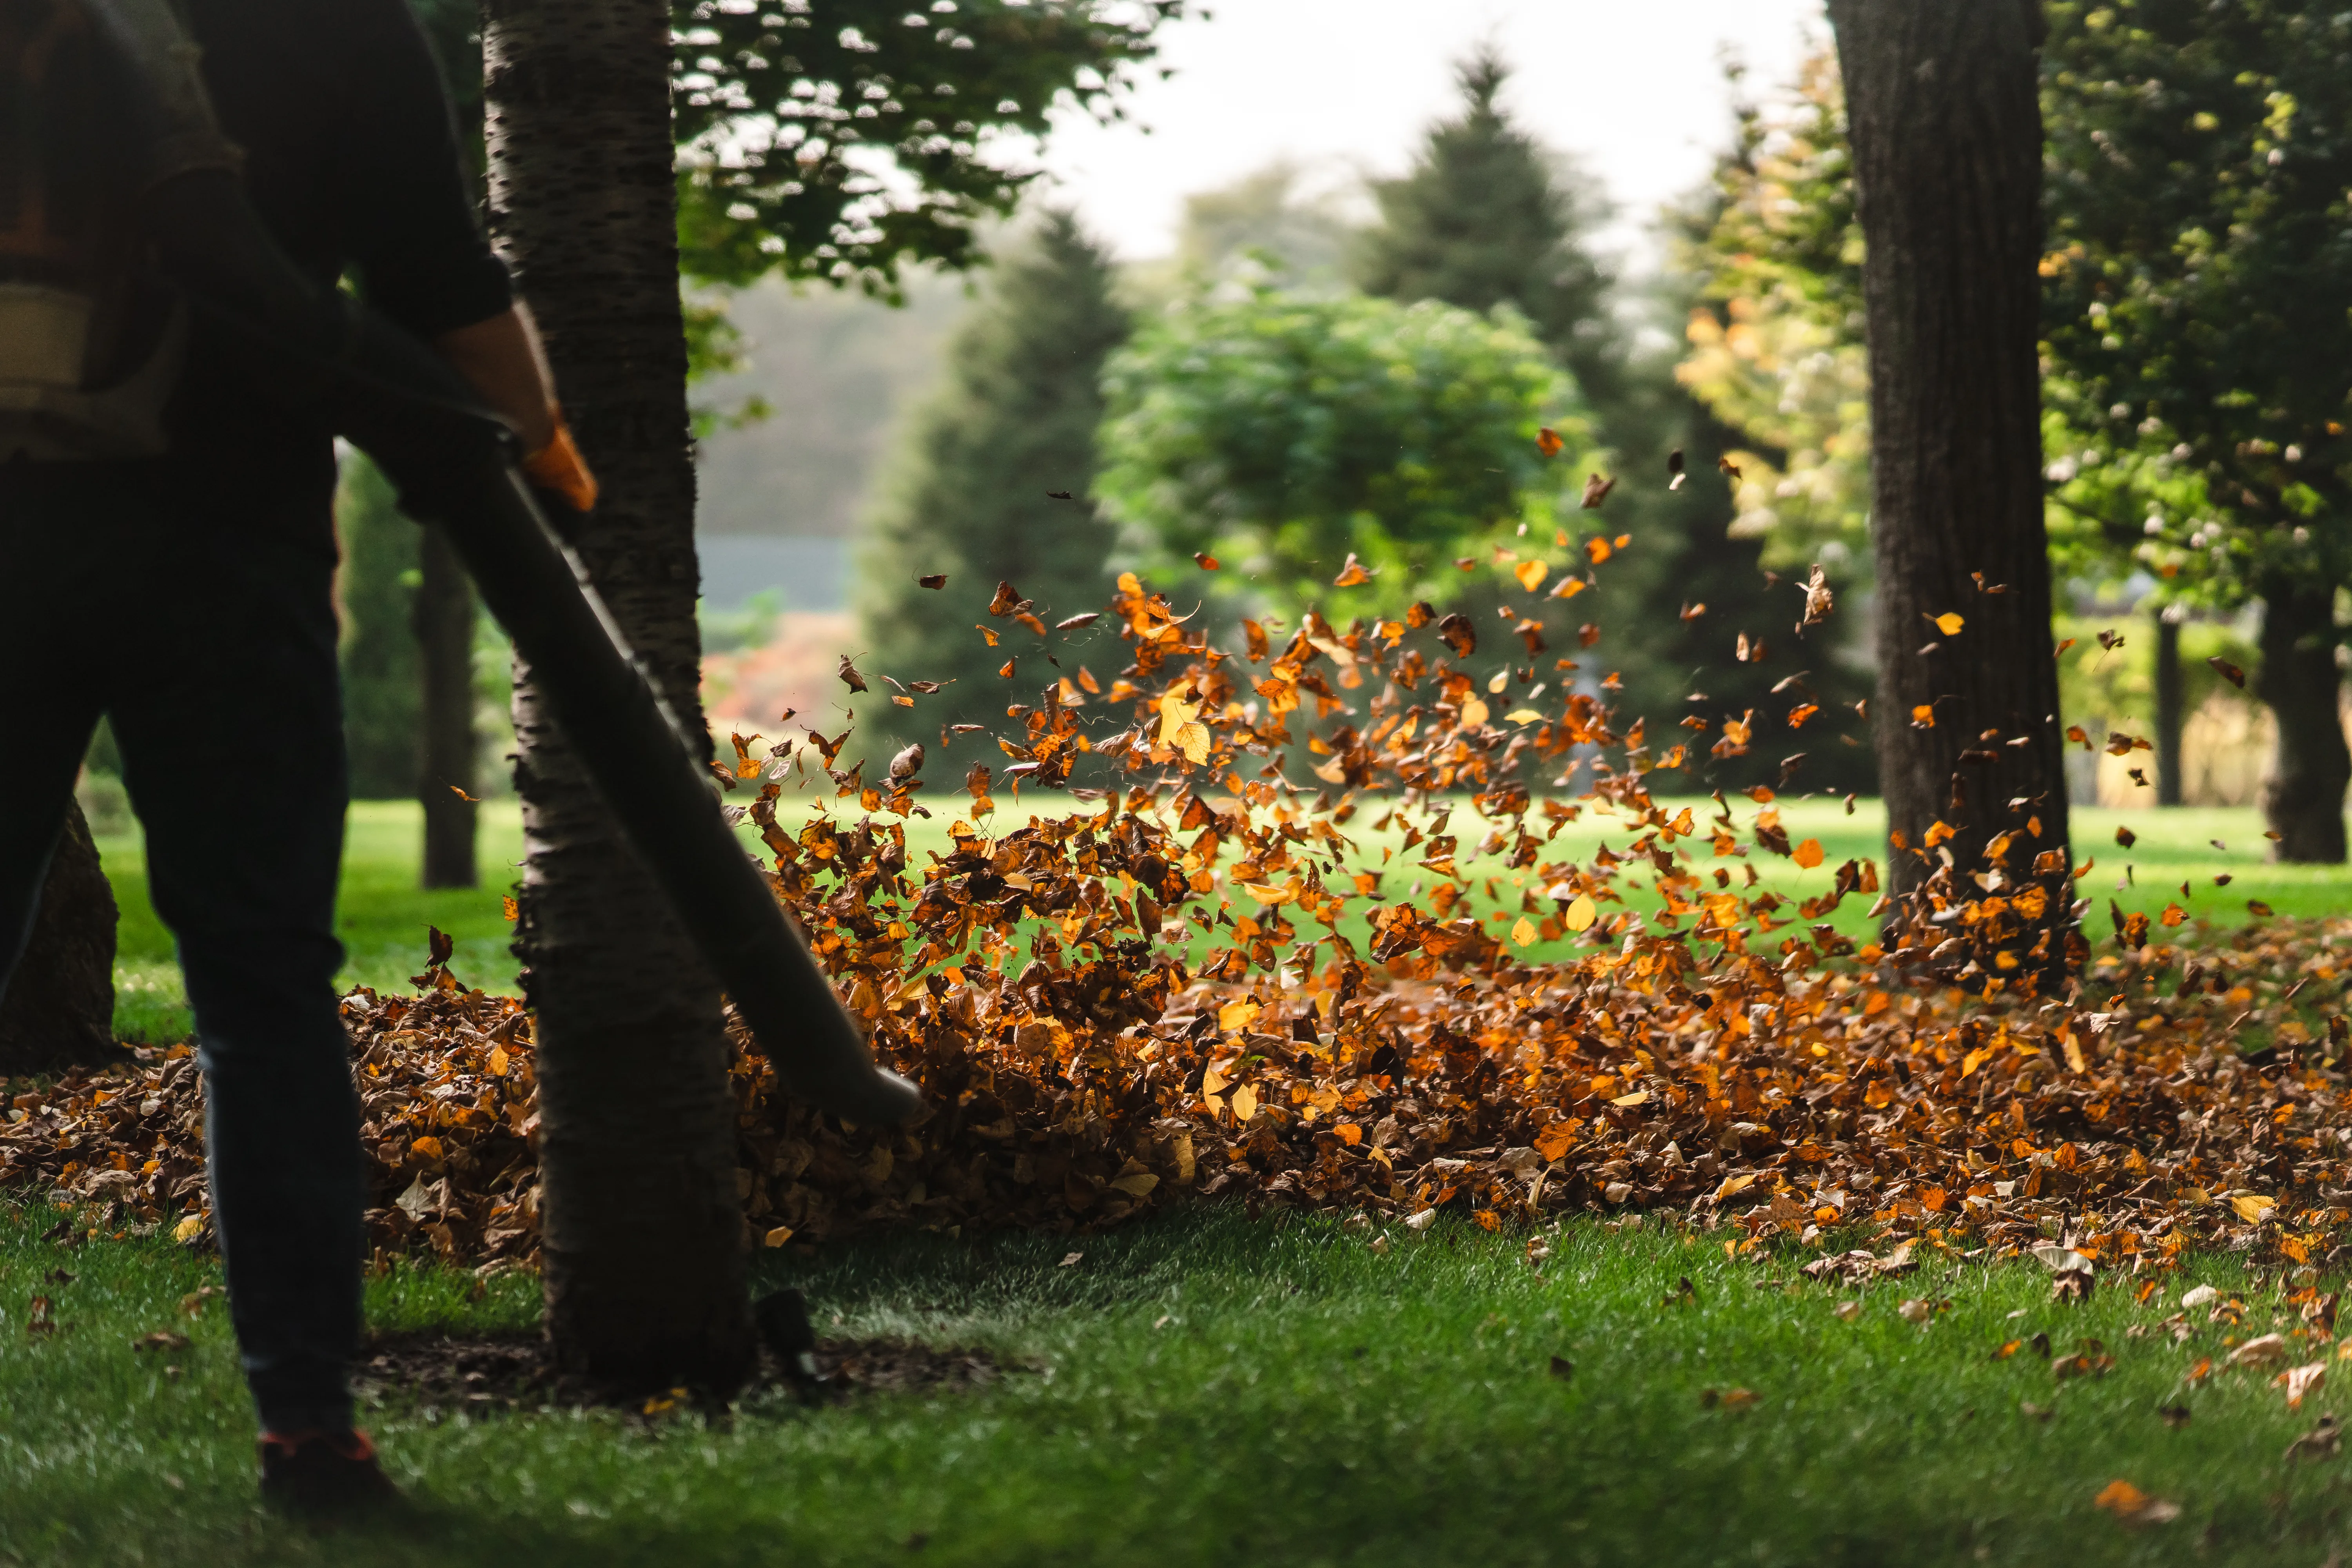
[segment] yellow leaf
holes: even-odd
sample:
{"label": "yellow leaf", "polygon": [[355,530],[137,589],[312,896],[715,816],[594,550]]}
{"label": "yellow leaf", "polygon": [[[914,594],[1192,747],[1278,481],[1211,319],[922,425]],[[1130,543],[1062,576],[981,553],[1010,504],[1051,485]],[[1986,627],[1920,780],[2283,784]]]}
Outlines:
{"label": "yellow leaf", "polygon": [[780,1247],[789,1241],[794,1232],[791,1226],[779,1226],[766,1232],[763,1239],[765,1247]]}
{"label": "yellow leaf", "polygon": [[1563,916],[1563,923],[1568,931],[1580,933],[1590,928],[1596,921],[1598,912],[1597,906],[1590,896],[1580,894],[1569,906]]}
{"label": "yellow leaf", "polygon": [[494,1046],[487,1059],[488,1068],[492,1075],[504,1078],[509,1066],[510,1058],[502,1047]]}
{"label": "yellow leaf", "polygon": [[1113,1188],[1139,1198],[1149,1194],[1160,1183],[1158,1175],[1146,1172],[1139,1172],[1115,1179],[1108,1184]]}
{"label": "yellow leaf", "polygon": [[1544,715],[1532,709],[1522,708],[1507,713],[1505,717],[1507,721],[1522,724],[1541,721]]}
{"label": "yellow leaf", "polygon": [[1245,999],[1224,1005],[1218,1012],[1218,1024],[1221,1030],[1229,1033],[1242,1029],[1259,1016],[1261,1009],[1256,1002]]}
{"label": "yellow leaf", "polygon": [[1259,1105],[1258,1096],[1254,1087],[1246,1084],[1235,1089],[1231,1097],[1232,1106],[1236,1121],[1245,1122],[1253,1117]]}
{"label": "yellow leaf", "polygon": [[1174,747],[1181,751],[1190,763],[1198,765],[1206,763],[1211,747],[1211,737],[1206,728],[1196,721],[1182,723],[1173,737]]}
{"label": "yellow leaf", "polygon": [[1342,571],[1334,581],[1334,586],[1342,588],[1360,585],[1371,580],[1371,575],[1360,563],[1352,551],[1348,556]]}
{"label": "yellow leaf", "polygon": [[1611,1101],[1612,1105],[1630,1108],[1648,1103],[1652,1097],[1646,1089],[1633,1091],[1624,1095],[1613,1098]]}
{"label": "yellow leaf", "polygon": [[1570,575],[1564,576],[1553,590],[1549,597],[1563,600],[1570,599],[1589,586],[1584,579]]}
{"label": "yellow leaf", "polygon": [[1488,706],[1483,700],[1474,696],[1461,706],[1460,723],[1463,728],[1474,728],[1484,724],[1487,721],[1490,712]]}
{"label": "yellow leaf", "polygon": [[173,1235],[176,1243],[184,1244],[194,1240],[201,1232],[205,1223],[203,1215],[193,1214],[184,1217],[174,1227]]}
{"label": "yellow leaf", "polygon": [[1808,838],[1796,846],[1792,852],[1792,859],[1800,868],[1811,868],[1822,864],[1823,850],[1819,839]]}
{"label": "yellow leaf", "polygon": [[1239,885],[1261,905],[1274,907],[1287,903],[1297,898],[1299,889],[1295,884],[1280,886],[1244,882]]}
{"label": "yellow leaf", "polygon": [[1718,1201],[1744,1191],[1758,1179],[1755,1173],[1748,1173],[1726,1178],[1717,1190],[1715,1196]]}
{"label": "yellow leaf", "polygon": [[1537,935],[1537,930],[1523,914],[1511,928],[1510,935],[1513,942],[1523,949],[1533,944]]}
{"label": "yellow leaf", "polygon": [[1533,592],[1542,584],[1548,573],[1548,564],[1540,560],[1528,560],[1521,563],[1515,568],[1512,574],[1525,590]]}
{"label": "yellow leaf", "polygon": [[1956,613],[1946,613],[1930,618],[1943,635],[1948,637],[1957,635],[1965,625],[1963,616]]}
{"label": "yellow leaf", "polygon": [[2242,1219],[2250,1224],[2261,1224],[2276,1206],[2276,1200],[2270,1197],[2248,1194],[2231,1197],[2229,1202]]}

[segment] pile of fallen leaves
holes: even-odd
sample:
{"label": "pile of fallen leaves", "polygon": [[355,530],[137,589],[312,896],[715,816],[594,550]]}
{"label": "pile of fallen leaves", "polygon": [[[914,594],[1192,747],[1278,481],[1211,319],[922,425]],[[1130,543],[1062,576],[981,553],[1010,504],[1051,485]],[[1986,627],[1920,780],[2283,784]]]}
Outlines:
{"label": "pile of fallen leaves", "polygon": [[[2192,1243],[2274,1244],[2300,1258],[2348,1220],[2352,1119],[2336,1001],[2352,923],[2263,922],[2190,948],[2151,942],[2147,916],[2115,910],[2112,952],[2094,953],[2068,844],[2021,802],[1975,867],[1958,866],[1938,822],[1899,900],[1871,860],[1848,861],[1800,903],[1759,887],[1754,855],[1822,866],[1818,841],[1791,842],[1768,786],[1704,807],[1661,805],[1645,781],[1686,761],[1684,742],[1657,758],[1573,658],[1543,668],[1542,604],[1573,600],[1589,569],[1511,616],[1511,666],[1475,678],[1475,627],[1426,606],[1339,630],[1309,610],[1286,641],[1247,620],[1244,650],[1226,654],[1130,574],[1111,608],[1127,666],[1106,684],[1076,658],[1106,644],[1085,615],[1049,628],[1009,584],[991,609],[1078,665],[1007,710],[1003,773],[971,763],[942,855],[911,865],[904,822],[922,805],[924,747],[907,747],[875,781],[838,763],[849,736],[734,737],[730,784],[760,786],[743,807],[772,856],[772,881],[887,1064],[923,1085],[926,1111],[906,1128],[860,1128],[783,1100],[761,1049],[738,1029],[733,1073],[747,1235],[776,1245],[890,1226],[1099,1227],[1194,1194],[1422,1223],[1451,1207],[1492,1228],[1570,1209],[1667,1210],[1754,1235],[1869,1234],[1953,1247],[2024,1247],[2058,1236],[2084,1258],[2164,1261]],[[529,1263],[537,1247],[531,1021],[516,1001],[464,989],[438,949],[415,996],[346,999],[371,1159],[371,1226],[377,1246],[479,1264]],[[0,1181],[46,1192],[95,1230],[171,1223],[189,1240],[204,1234],[198,1077],[183,1047],[135,1069],[18,1094],[0,1142]],[[994,795],[1071,784],[1077,808],[1013,825]],[[1552,851],[1560,829],[1585,817],[1622,831],[1580,864]],[[1858,945],[1830,919],[1846,898],[1871,900],[1880,939]],[[1760,721],[1726,718],[1710,755],[1746,753]],[[792,779],[831,790],[812,810],[779,814]],[[1302,743],[1322,790],[1310,800],[1284,766]],[[1802,587],[1807,626],[1832,612],[1819,572]],[[1360,815],[1391,841],[1376,856],[1348,831]],[[1797,683],[1782,722],[1799,728],[1817,712]],[[1594,567],[1626,542],[1595,536],[1580,553]]]}

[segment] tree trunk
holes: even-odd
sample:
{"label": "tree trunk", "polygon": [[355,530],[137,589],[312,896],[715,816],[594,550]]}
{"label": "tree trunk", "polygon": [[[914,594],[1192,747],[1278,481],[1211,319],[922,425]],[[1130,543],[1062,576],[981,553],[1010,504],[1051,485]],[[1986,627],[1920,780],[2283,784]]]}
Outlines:
{"label": "tree trunk", "polygon": [[[513,706],[527,852],[517,944],[537,1029],[544,1284],[550,1334],[565,1366],[625,1384],[733,1389],[754,1358],[719,989],[572,756],[524,666],[518,666]],[[603,486],[603,503],[584,520],[559,512],[613,615],[678,713],[699,724],[697,575],[668,96],[670,8],[661,0],[487,0],[484,13],[491,232],[540,321],[569,419]]]}
{"label": "tree trunk", "polygon": [[54,1071],[71,1065],[98,1065],[122,1058],[112,1026],[114,995],[111,971],[116,951],[117,906],[79,804],[70,806],[65,830],[50,867],[28,945],[0,1003],[0,1075]]}
{"label": "tree trunk", "polygon": [[2260,644],[2262,659],[2255,694],[2273,710],[2276,732],[2273,769],[2263,791],[2263,807],[2271,829],[2279,835],[2275,853],[2281,861],[2335,864],[2346,860],[2345,793],[2352,773],[2339,708],[2338,637],[2334,616],[2334,585],[2275,576],[2263,584],[2264,615]]}
{"label": "tree trunk", "polygon": [[2168,607],[2156,614],[2155,677],[2155,746],[2158,773],[2158,805],[2178,806],[2183,804],[2181,748],[2185,702],[2179,649],[2181,626]]}
{"label": "tree trunk", "polygon": [[476,778],[477,756],[472,662],[477,609],[471,585],[444,531],[438,526],[425,526],[420,547],[421,581],[415,606],[415,629],[420,646],[422,683],[422,774],[418,784],[424,816],[423,887],[432,889],[478,887]]}
{"label": "tree trunk", "polygon": [[[1930,828],[1943,822],[1958,874],[1976,872],[1990,839],[2039,822],[2010,846],[2009,877],[2026,878],[2031,858],[2066,843],[2068,816],[2051,632],[2052,599],[2042,510],[2037,348],[2041,131],[2036,93],[2038,14],[2032,0],[1830,0],[1854,149],[1870,363],[1879,670],[1876,742],[1889,822],[1895,892],[1914,890],[1938,865],[1923,853]],[[2043,930],[2040,976],[2046,984],[2063,973],[2064,943]],[[2070,882],[2045,875],[2052,921],[2062,920],[2073,899]],[[1951,633],[1933,623],[1953,614],[1964,623]]]}

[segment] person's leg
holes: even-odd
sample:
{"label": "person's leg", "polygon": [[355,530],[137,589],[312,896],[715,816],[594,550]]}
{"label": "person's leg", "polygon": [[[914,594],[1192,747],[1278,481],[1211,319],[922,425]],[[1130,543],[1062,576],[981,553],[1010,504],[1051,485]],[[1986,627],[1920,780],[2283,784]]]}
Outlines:
{"label": "person's leg", "polygon": [[351,1426],[346,1370],[359,1334],[364,1177],[347,1037],[333,981],[343,953],[332,930],[346,794],[330,556],[193,519],[173,523],[152,542],[151,568],[176,589],[137,635],[149,654],[142,679],[123,679],[110,704],[133,804],[146,826],[152,897],[178,941],[207,1085],[207,1142],[215,1232],[226,1266],[233,1321],[264,1430],[284,1435]]}
{"label": "person's leg", "polygon": [[[28,941],[77,774],[99,714],[100,655],[98,605],[88,601],[98,577],[82,527],[50,527],[52,508],[41,502],[55,488],[50,477],[17,465],[0,466],[0,999]],[[109,505],[104,490],[87,490],[80,500],[59,494],[56,506],[87,515]]]}

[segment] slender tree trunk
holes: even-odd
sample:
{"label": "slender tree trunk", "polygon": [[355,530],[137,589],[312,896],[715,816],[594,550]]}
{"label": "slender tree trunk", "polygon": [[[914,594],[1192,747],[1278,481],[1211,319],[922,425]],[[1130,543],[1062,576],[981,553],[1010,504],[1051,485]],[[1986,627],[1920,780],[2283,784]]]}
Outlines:
{"label": "slender tree trunk", "polygon": [[[517,946],[537,1027],[544,1282],[550,1333],[565,1366],[627,1383],[687,1382],[722,1391],[739,1384],[753,1357],[719,992],[556,731],[526,667],[518,667],[514,707],[527,854]],[[491,230],[541,326],[567,414],[604,490],[596,512],[566,524],[614,616],[678,712],[699,722],[694,501],[677,258],[668,91],[670,10],[663,0],[487,0],[484,12]]]}
{"label": "slender tree trunk", "polygon": [[2338,635],[2334,614],[2335,588],[2331,584],[2277,577],[2265,582],[2257,696],[2273,710],[2276,736],[2273,774],[2263,789],[2263,806],[2271,829],[2278,834],[2277,858],[2288,862],[2343,863],[2347,857],[2345,795],[2352,773],[2339,708]]}
{"label": "slender tree trunk", "polygon": [[77,804],[70,806],[66,829],[52,861],[29,942],[0,1005],[0,1075],[55,1071],[71,1065],[97,1065],[123,1058],[113,1031],[112,964],[116,952],[118,910],[85,817]]}
{"label": "slender tree trunk", "polygon": [[[2036,92],[2038,13],[2031,0],[1829,0],[1850,114],[1859,215],[1867,245],[1864,271],[1871,389],[1879,670],[1876,741],[1892,842],[1895,891],[1914,889],[1937,866],[1920,853],[1937,822],[1953,829],[1948,847],[1961,874],[1979,869],[1989,840],[2038,820],[2039,837],[2021,832],[2010,847],[2008,876],[2024,878],[2033,857],[2067,841],[2067,804],[2051,634],[2052,600],[2042,510],[2037,355],[2041,132]],[[2064,944],[2044,931],[2042,980],[2063,973]],[[2072,885],[2048,878],[2052,921],[2069,909]],[[1954,633],[1934,623],[1950,614],[1963,618]]]}
{"label": "slender tree trunk", "polygon": [[2156,615],[2155,678],[2155,746],[2158,775],[2158,806],[2178,806],[2183,804],[2184,793],[2181,756],[2185,701],[2179,648],[2181,626],[2168,607]]}
{"label": "slender tree trunk", "polygon": [[427,889],[473,888],[478,885],[476,782],[478,743],[474,720],[473,660],[476,607],[472,586],[442,528],[425,526],[420,547],[421,583],[415,605],[415,630],[420,646],[422,682],[422,772],[418,785],[424,817],[423,886]]}

